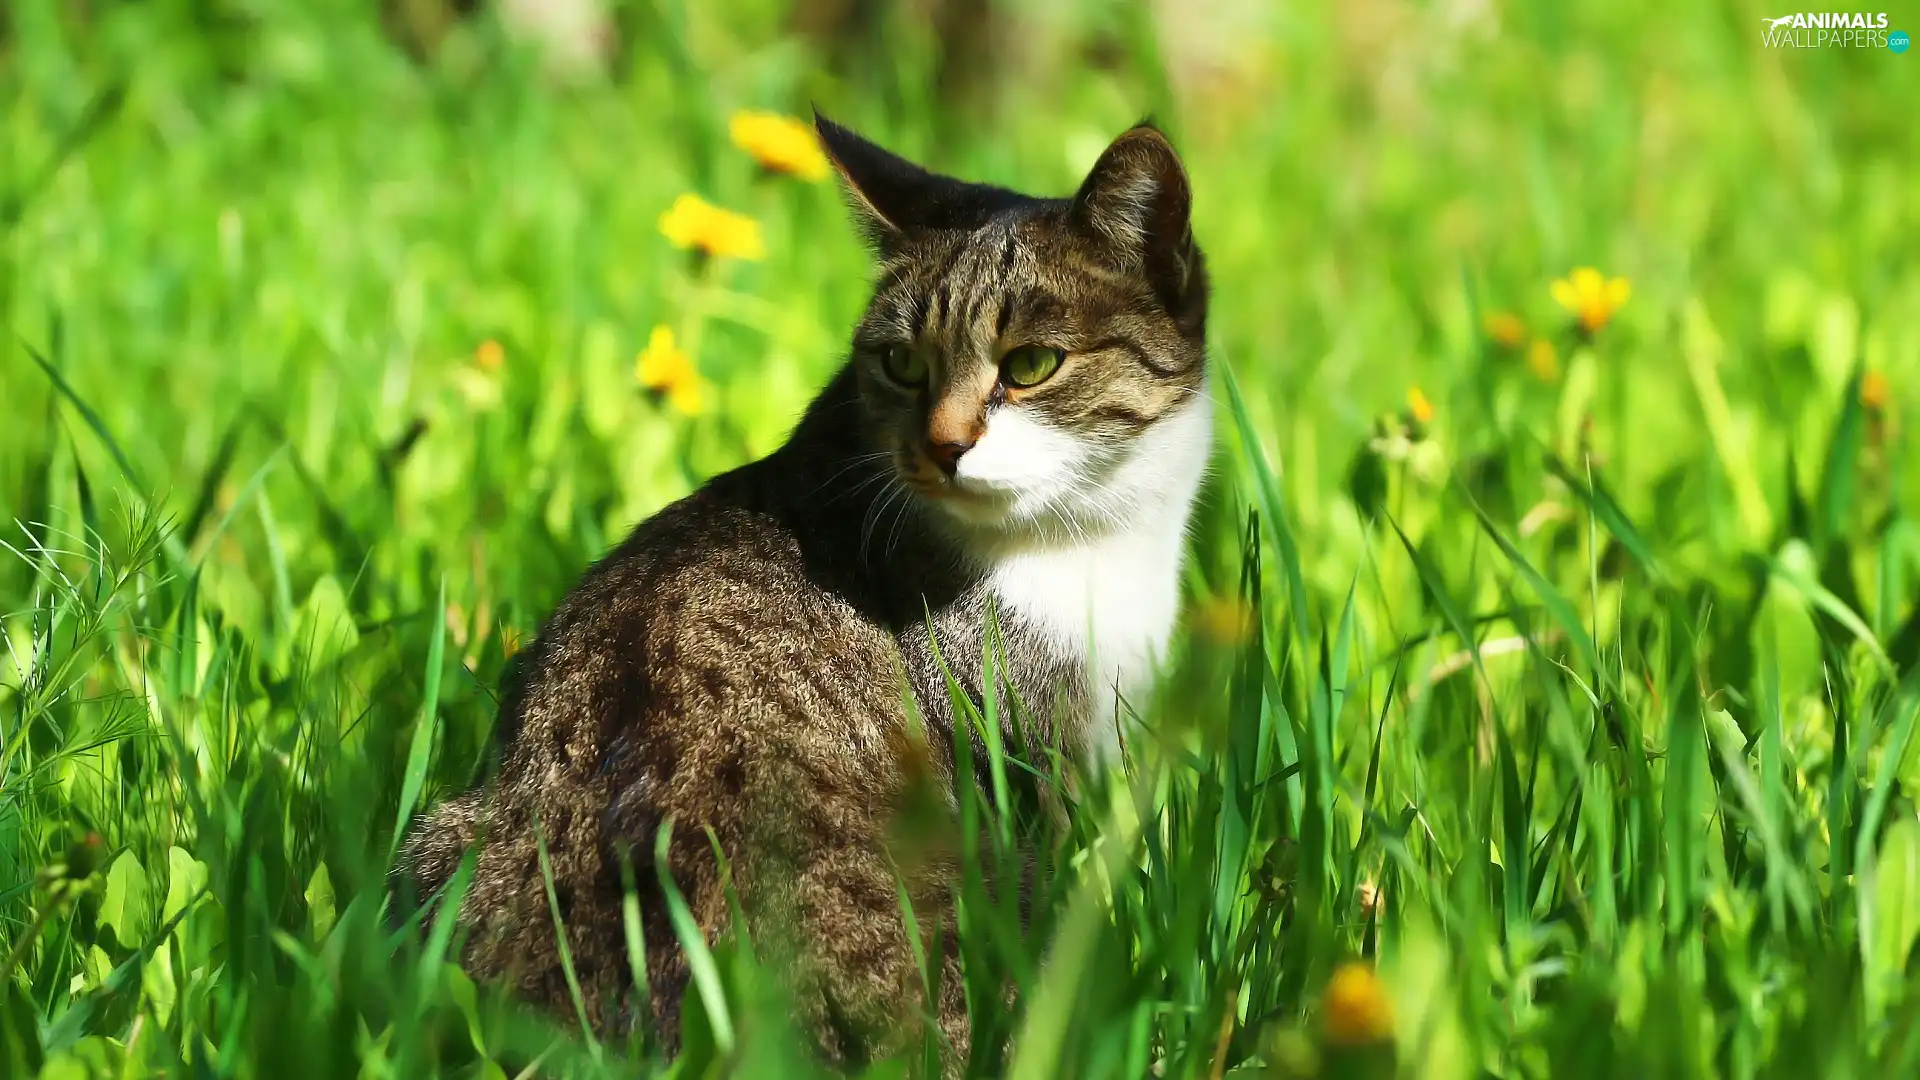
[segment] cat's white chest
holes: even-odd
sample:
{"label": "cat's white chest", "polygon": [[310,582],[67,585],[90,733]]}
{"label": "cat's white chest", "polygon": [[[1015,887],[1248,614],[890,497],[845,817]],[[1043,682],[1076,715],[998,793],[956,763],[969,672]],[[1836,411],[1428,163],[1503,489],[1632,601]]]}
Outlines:
{"label": "cat's white chest", "polygon": [[1145,433],[1129,458],[1102,486],[1123,511],[1105,518],[1113,526],[1095,533],[1074,532],[1085,539],[1006,554],[994,566],[990,576],[999,606],[1049,638],[1053,647],[1086,660],[1090,696],[1083,748],[1099,762],[1112,762],[1130,722],[1128,706],[1143,709],[1178,617],[1179,583],[1189,517],[1205,471],[1211,440],[1210,402],[1198,393],[1192,401]]}
{"label": "cat's white chest", "polygon": [[1087,719],[1087,746],[1101,760],[1111,760],[1124,727],[1126,702],[1144,707],[1138,696],[1150,690],[1158,661],[1163,657],[1177,617],[1181,536],[1122,534],[1076,548],[1019,555],[1005,560],[993,574],[998,603],[1071,654],[1084,656],[1088,665],[1091,715]]}

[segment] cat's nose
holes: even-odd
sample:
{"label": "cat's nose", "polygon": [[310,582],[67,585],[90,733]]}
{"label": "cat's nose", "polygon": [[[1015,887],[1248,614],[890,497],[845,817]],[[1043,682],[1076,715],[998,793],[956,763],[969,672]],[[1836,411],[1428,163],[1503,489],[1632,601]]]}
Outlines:
{"label": "cat's nose", "polygon": [[929,441],[927,448],[927,454],[942,471],[950,477],[955,474],[960,457],[974,446],[975,442],[970,440],[965,442],[939,441]]}

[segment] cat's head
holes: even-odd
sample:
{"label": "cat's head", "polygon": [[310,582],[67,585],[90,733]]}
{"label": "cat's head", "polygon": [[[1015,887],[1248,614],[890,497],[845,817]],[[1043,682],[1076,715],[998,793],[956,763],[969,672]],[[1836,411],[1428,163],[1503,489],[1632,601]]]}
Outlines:
{"label": "cat's head", "polygon": [[1018,539],[1081,538],[1135,525],[1128,517],[1167,504],[1161,494],[1190,494],[1206,458],[1211,426],[1205,374],[1206,272],[1189,226],[1190,186],[1168,138],[1150,125],[1135,126],[1112,143],[1071,198],[1040,198],[931,173],[821,117],[818,133],[882,262],[876,291],[853,337],[853,361],[873,441],[914,496],[972,535]]}

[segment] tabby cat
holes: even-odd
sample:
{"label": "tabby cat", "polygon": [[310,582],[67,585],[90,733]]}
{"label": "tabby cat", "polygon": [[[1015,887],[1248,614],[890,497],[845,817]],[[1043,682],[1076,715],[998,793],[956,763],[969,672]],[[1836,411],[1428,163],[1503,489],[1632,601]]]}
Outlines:
{"label": "tabby cat", "polygon": [[[539,853],[542,842],[590,1019],[605,1030],[646,1023],[671,1047],[689,974],[663,905],[652,852],[662,823],[672,823],[666,864],[710,940],[729,924],[729,906],[708,829],[724,851],[755,942],[787,927],[796,1014],[830,1060],[865,1058],[916,1036],[914,1017],[928,1014],[964,1056],[969,1027],[956,958],[949,949],[938,1001],[928,1002],[899,911],[899,866],[923,930],[951,918],[952,858],[896,859],[889,825],[916,775],[930,775],[950,808],[956,783],[947,670],[980,702],[983,642],[992,623],[1004,700],[1021,703],[1028,720],[1006,726],[1009,746],[1050,746],[1097,766],[1120,749],[1127,695],[1145,690],[1175,621],[1185,528],[1210,455],[1211,425],[1204,347],[1208,281],[1189,226],[1189,180],[1166,136],[1144,123],[1113,141],[1072,198],[1041,198],[933,174],[820,117],[816,127],[882,263],[872,299],[852,335],[850,358],[772,455],[723,475],[643,523],[570,592],[528,650],[501,707],[501,767],[492,783],[438,806],[409,832],[398,878],[412,897],[430,897],[478,842],[477,870],[460,906],[467,969],[571,1015]],[[639,891],[652,1002],[637,1006],[622,927],[623,864]]]}

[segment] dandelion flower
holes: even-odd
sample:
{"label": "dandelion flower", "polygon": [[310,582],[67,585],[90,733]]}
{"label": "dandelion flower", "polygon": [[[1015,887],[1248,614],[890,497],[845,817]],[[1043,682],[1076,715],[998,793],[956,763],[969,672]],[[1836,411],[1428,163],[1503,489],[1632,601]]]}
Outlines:
{"label": "dandelion flower", "polygon": [[1488,314],[1483,321],[1483,329],[1487,337],[1500,346],[1509,349],[1517,348],[1525,338],[1526,328],[1521,319],[1512,312],[1501,311]]}
{"label": "dandelion flower", "polygon": [[489,339],[482,342],[475,350],[474,363],[480,370],[491,373],[500,370],[504,363],[504,349],[498,341]]}
{"label": "dandelion flower", "polygon": [[1582,329],[1589,334],[1597,333],[1607,325],[1629,298],[1632,286],[1627,278],[1607,278],[1593,267],[1579,267],[1567,278],[1554,281],[1551,287],[1552,297],[1558,304],[1576,317]]}
{"label": "dandelion flower", "polygon": [[1328,1041],[1336,1045],[1355,1046],[1381,1042],[1391,1038],[1393,1027],[1392,1009],[1383,986],[1370,966],[1359,962],[1349,962],[1340,966],[1333,974],[1326,987],[1323,1003],[1323,1025]]}
{"label": "dandelion flower", "polygon": [[792,117],[766,111],[741,111],[735,113],[729,123],[730,137],[735,146],[749,154],[768,172],[785,174],[809,181],[817,181],[827,177],[829,164],[812,126]]}
{"label": "dandelion flower", "polygon": [[647,347],[638,355],[636,363],[636,378],[643,388],[666,398],[671,407],[686,416],[698,416],[703,406],[703,384],[692,360],[676,345],[671,328],[658,325],[652,332]]}
{"label": "dandelion flower", "polygon": [[1551,382],[1559,377],[1559,364],[1557,351],[1551,341],[1541,338],[1532,342],[1527,353],[1527,366],[1540,379]]}
{"label": "dandelion flower", "polygon": [[1423,425],[1430,424],[1436,415],[1436,409],[1420,387],[1409,387],[1407,394],[1407,402],[1409,413],[1415,421]]}
{"label": "dandelion flower", "polygon": [[1881,412],[1886,408],[1890,398],[1890,387],[1885,375],[1878,371],[1867,371],[1861,378],[1859,390],[1859,399],[1862,406],[1872,412]]}
{"label": "dandelion flower", "polygon": [[677,247],[697,251],[706,256],[731,257],[755,261],[765,258],[765,247],[760,225],[755,219],[712,205],[694,194],[682,194],[660,218],[659,227],[663,235]]}

